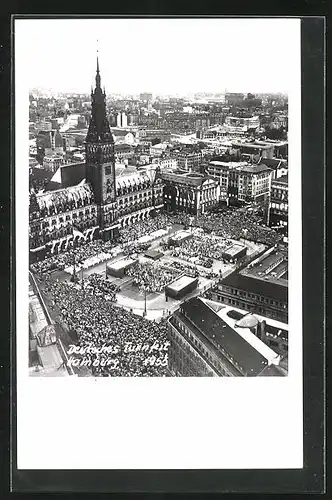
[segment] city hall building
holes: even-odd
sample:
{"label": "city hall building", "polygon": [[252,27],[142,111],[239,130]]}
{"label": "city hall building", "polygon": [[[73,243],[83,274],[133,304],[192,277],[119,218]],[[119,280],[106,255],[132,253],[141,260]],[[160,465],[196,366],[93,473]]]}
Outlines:
{"label": "city hall building", "polygon": [[[48,255],[61,252],[74,243],[82,243],[94,239],[101,238],[106,241],[116,238],[120,228],[147,218],[163,207],[163,183],[160,177],[156,176],[156,170],[139,172],[135,169],[117,168],[115,162],[114,140],[106,112],[106,93],[102,90],[98,59],[95,88],[91,95],[92,109],[90,122],[85,142],[85,163],[62,166],[52,180],[52,190],[40,192],[30,191],[29,210],[29,245],[31,263]],[[73,228],[79,229],[83,236],[73,236]]]}

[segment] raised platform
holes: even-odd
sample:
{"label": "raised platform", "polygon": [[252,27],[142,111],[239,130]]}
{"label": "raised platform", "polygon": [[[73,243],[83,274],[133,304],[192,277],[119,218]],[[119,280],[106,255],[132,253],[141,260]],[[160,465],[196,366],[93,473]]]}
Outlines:
{"label": "raised platform", "polygon": [[198,283],[198,278],[193,278],[189,276],[184,275],[165,287],[165,294],[176,299],[179,299],[183,297],[187,294],[191,292],[197,287]]}
{"label": "raised platform", "polygon": [[192,238],[194,236],[188,231],[180,231],[178,232],[170,238],[170,244],[174,246],[178,246],[185,241],[186,241]]}
{"label": "raised platform", "polygon": [[125,275],[127,268],[128,270],[131,266],[137,262],[137,260],[131,259],[124,259],[117,261],[106,265],[106,274],[109,275],[116,277],[121,278]]}
{"label": "raised platform", "polygon": [[150,249],[145,252],[144,256],[151,259],[156,260],[160,259],[164,254],[165,253],[156,250]]}
{"label": "raised platform", "polygon": [[235,243],[234,243],[223,252],[223,258],[229,261],[233,261],[246,255],[247,251],[247,247],[246,246]]}

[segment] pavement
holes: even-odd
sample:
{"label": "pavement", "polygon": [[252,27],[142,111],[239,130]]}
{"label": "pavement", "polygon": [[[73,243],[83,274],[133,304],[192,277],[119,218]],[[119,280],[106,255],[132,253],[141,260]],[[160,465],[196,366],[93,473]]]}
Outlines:
{"label": "pavement", "polygon": [[[117,300],[115,304],[139,315],[145,314],[145,301],[144,294],[132,286],[133,278],[129,276],[125,276],[122,278],[108,276],[108,281],[120,287],[121,291],[117,295]],[[171,313],[179,307],[181,301],[168,297],[167,301],[164,292],[146,294],[146,318],[153,320],[160,320],[162,317]],[[213,281],[204,277],[205,273],[213,272],[217,274],[221,271],[223,278],[233,272],[236,266],[232,264],[214,260],[212,268],[208,269],[200,265],[196,266],[200,274],[200,283],[195,291],[185,296],[185,300],[191,297],[204,292],[213,285]],[[172,250],[162,250],[160,244],[165,241],[165,237],[161,237],[151,243],[151,248],[161,250],[165,255],[155,263],[166,264],[171,267],[173,260],[183,264],[188,264],[188,261],[180,258],[171,256]],[[78,273],[79,278],[88,276],[94,273],[101,274],[106,274],[106,265],[110,262],[115,262],[123,258],[125,254],[121,254],[106,261],[83,270]],[[262,245],[257,245],[251,242],[244,241],[248,248],[248,256],[258,251]],[[61,280],[68,280],[71,276],[63,271],[56,271],[53,276]],[[167,236],[175,233],[183,229],[183,225],[175,224]],[[145,262],[154,263],[151,259],[145,257],[143,253],[138,255],[138,261]],[[64,338],[64,343],[67,343]]]}
{"label": "pavement", "polygon": [[[145,302],[144,294],[133,287],[132,283],[133,279],[130,275],[120,278],[108,276],[109,281],[119,286],[122,290],[117,295],[117,300],[113,305],[130,310],[135,314],[143,316],[150,320],[159,321],[162,317],[167,316],[179,308],[182,301],[203,293],[216,283],[212,280],[201,275],[212,271],[216,273],[222,272],[222,276],[224,277],[233,272],[236,266],[234,264],[224,263],[215,260],[211,269],[207,269],[201,266],[197,266],[198,270],[200,274],[198,287],[191,293],[186,295],[181,301],[170,297],[166,298],[163,292],[146,294],[146,307]],[[65,324],[61,321],[60,312],[49,297],[44,292],[43,287],[43,283],[40,283],[40,288],[46,304],[53,319],[57,326],[58,336],[63,346],[64,350],[68,349],[69,345],[75,343],[75,339],[72,338]],[[125,256],[121,254],[113,258],[84,270],[78,273],[78,278],[90,276],[93,273],[102,274],[106,273],[106,266],[108,262],[114,262],[121,259]],[[174,260],[187,265],[189,262],[180,258],[171,256],[172,250],[161,251],[165,254],[157,263],[171,265]],[[248,248],[249,255],[259,251],[262,245],[257,245],[251,242],[243,241]],[[53,276],[61,281],[70,279],[70,275],[64,271],[54,271]],[[91,374],[87,367],[81,368],[74,368],[75,372],[82,376]],[[162,237],[152,242],[151,249],[160,249],[160,244],[166,239]],[[172,228],[167,237],[173,234],[184,227],[176,223]],[[145,257],[144,254],[139,254],[138,261],[151,262],[155,262]]]}

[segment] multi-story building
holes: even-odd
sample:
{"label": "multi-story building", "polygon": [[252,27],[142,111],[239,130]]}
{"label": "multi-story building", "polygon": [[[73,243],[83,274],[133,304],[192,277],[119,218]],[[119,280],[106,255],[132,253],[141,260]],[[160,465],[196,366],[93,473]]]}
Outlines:
{"label": "multi-story building", "polygon": [[272,169],[273,173],[272,174],[272,180],[276,179],[280,177],[288,174],[288,165],[287,160],[275,158],[269,159],[265,158],[261,158],[258,164],[263,164]]}
{"label": "multi-story building", "polygon": [[209,293],[210,298],[226,305],[231,305],[247,311],[265,316],[282,322],[287,323],[288,313],[288,255],[287,248],[279,245],[266,251],[243,269],[232,273],[218,283],[215,288],[211,289]]}
{"label": "multi-story building", "polygon": [[129,130],[127,130],[123,128],[111,128],[111,132],[115,143],[122,142],[120,143],[134,144],[135,142],[135,136],[133,132]]}
{"label": "multi-story building", "polygon": [[273,370],[275,375],[283,376],[288,373],[283,369],[279,367],[282,357],[257,336],[258,319],[252,315],[234,315],[234,310],[230,307],[221,307],[209,300],[199,297],[194,297],[181,304],[179,309],[169,319],[169,369],[174,375],[187,376],[264,376],[266,371]]}
{"label": "multi-story building", "polygon": [[[75,165],[73,170],[70,165],[62,166],[70,175],[59,176],[60,189],[36,193],[32,190],[30,194],[29,221],[30,256],[32,261],[40,259],[51,253],[63,251],[70,244],[83,243],[94,238],[101,238],[105,240],[116,239],[120,227],[147,217],[153,212],[163,207],[163,184],[160,178],[156,178],[153,172],[147,174],[124,168],[117,171],[115,163],[114,140],[106,114],[105,95],[101,88],[98,58],[97,60],[96,86],[91,95],[92,105],[92,112],[85,143],[85,163]],[[73,236],[73,226],[80,230],[83,236]],[[66,187],[63,187],[62,178],[66,178]]]}
{"label": "multi-story building", "polygon": [[272,181],[271,190],[270,204],[269,209],[269,222],[271,226],[283,226],[287,235],[288,229],[288,175],[286,175],[275,179]]}
{"label": "multi-story building", "polygon": [[40,131],[37,136],[36,139],[37,154],[42,160],[44,156],[51,156],[56,153],[62,154],[64,150],[64,141],[62,136],[58,130],[51,130],[47,131]]}
{"label": "multi-story building", "polygon": [[179,151],[175,151],[173,154],[178,164],[179,168],[189,171],[194,170],[198,170],[202,162],[202,155],[201,151],[196,151],[189,149],[184,148]]}
{"label": "multi-story building", "polygon": [[258,116],[247,117],[230,116],[230,115],[225,117],[225,126],[244,128],[247,130],[257,130],[260,126],[260,120]]}
{"label": "multi-story building", "polygon": [[288,127],[288,119],[287,115],[280,114],[276,114],[273,118],[271,123],[270,126],[270,127],[274,129],[278,129],[282,128],[287,129]]}
{"label": "multi-story building", "polygon": [[163,182],[156,174],[156,170],[139,172],[133,168],[131,172],[129,167],[123,169],[121,174],[117,171],[117,214],[119,227],[124,227],[145,219],[150,217],[153,212],[163,209]]}
{"label": "multi-story building", "polygon": [[37,166],[38,165],[38,161],[33,157],[29,157],[29,168],[32,168]]}
{"label": "multi-story building", "polygon": [[152,93],[146,92],[144,92],[140,94],[140,100],[146,103],[148,103],[152,101],[152,97],[153,97]]}
{"label": "multi-story building", "polygon": [[153,157],[159,157],[163,155],[167,149],[168,148],[168,144],[164,143],[157,143],[159,144],[151,145],[150,150],[150,155]]}
{"label": "multi-story building", "polygon": [[56,155],[49,156],[45,156],[43,159],[43,168],[54,173],[57,171],[60,166],[64,164],[64,157],[56,154]]}
{"label": "multi-story building", "polygon": [[[264,141],[256,140],[254,144],[261,145],[265,147],[266,145],[272,151],[272,155],[273,159],[287,160],[288,156],[288,141],[284,140],[280,141],[276,140],[268,140],[268,139]],[[269,156],[270,158],[271,154],[269,151]],[[266,153],[265,157],[267,157]],[[263,157],[264,158],[264,154]]]}
{"label": "multi-story building", "polygon": [[125,112],[120,113],[120,111],[117,116],[117,121],[116,119],[117,127],[122,128],[126,128],[128,124],[128,118]]}
{"label": "multi-story building", "polygon": [[242,157],[251,158],[255,156],[259,158],[267,158],[272,159],[274,156],[274,145],[266,143],[267,142],[262,143],[258,141],[253,142],[255,143],[245,142],[232,142],[232,149],[239,151]]}
{"label": "multi-story building", "polygon": [[186,134],[196,132],[196,130],[200,128],[209,127],[211,123],[210,117],[208,112],[191,113],[183,112],[173,112],[165,115],[165,122],[163,125],[171,130],[172,132]]}
{"label": "multi-story building", "polygon": [[179,166],[178,165],[177,159],[169,157],[158,157],[160,158],[155,158],[153,159],[153,163],[157,164],[161,169],[175,169]]}
{"label": "multi-story building", "polygon": [[232,105],[240,103],[244,100],[245,96],[244,94],[240,93],[225,93],[225,100],[226,104]]}
{"label": "multi-story building", "polygon": [[172,170],[163,170],[160,175],[164,183],[164,206],[167,212],[181,211],[193,215],[205,213],[210,208],[219,203],[219,187],[217,182],[210,178],[198,173],[192,173],[181,170],[174,171]]}
{"label": "multi-story building", "polygon": [[52,129],[52,125],[51,120],[43,120],[35,123],[35,126],[36,130],[41,131],[51,131]]}
{"label": "multi-story building", "polygon": [[263,164],[255,165],[248,164],[247,162],[231,162],[211,161],[206,167],[207,174],[218,181],[220,185],[220,199],[229,203],[236,202],[244,203],[251,202],[264,202],[268,201],[270,197],[272,177],[272,170]]}
{"label": "multi-story building", "polygon": [[115,157],[116,161],[121,163],[121,162],[125,160],[133,157],[135,149],[132,145],[124,143],[117,143],[119,144],[115,144]]}
{"label": "multi-story building", "polygon": [[160,129],[139,129],[138,134],[138,135],[140,139],[144,139],[146,141],[152,141],[156,139],[158,139],[162,142],[166,142],[170,141],[171,137],[171,132],[166,130]]}

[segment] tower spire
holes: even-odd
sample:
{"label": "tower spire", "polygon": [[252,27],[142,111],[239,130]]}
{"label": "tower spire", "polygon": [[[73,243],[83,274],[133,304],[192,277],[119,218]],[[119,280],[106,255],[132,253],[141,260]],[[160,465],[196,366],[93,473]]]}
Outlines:
{"label": "tower spire", "polygon": [[101,88],[100,83],[101,79],[100,78],[99,61],[99,55],[98,38],[97,41],[97,61],[96,78],[96,88]]}
{"label": "tower spire", "polygon": [[114,142],[106,112],[106,93],[102,91],[99,64],[98,49],[97,51],[97,64],[95,81],[96,79],[96,86],[94,90],[91,94],[91,99],[92,107],[90,123],[86,140],[89,142]]}

